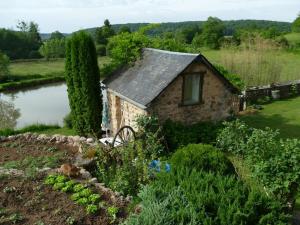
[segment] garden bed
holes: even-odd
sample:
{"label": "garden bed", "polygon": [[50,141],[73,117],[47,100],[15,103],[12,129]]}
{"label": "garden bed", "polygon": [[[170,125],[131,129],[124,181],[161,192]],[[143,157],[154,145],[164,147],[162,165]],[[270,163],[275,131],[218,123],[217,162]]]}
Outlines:
{"label": "garden bed", "polygon": [[88,215],[85,210],[85,208],[74,203],[68,194],[53,190],[50,186],[43,184],[43,180],[39,179],[35,181],[18,178],[4,178],[3,176],[0,186],[0,224],[35,224],[39,225],[44,224],[73,224],[100,225],[111,224],[111,220],[107,214],[106,209],[101,209],[96,215]]}
{"label": "garden bed", "polygon": [[18,139],[20,140],[0,142],[0,166],[8,162],[17,161],[21,161],[29,157],[57,158],[56,159],[57,164],[71,162],[78,151],[78,147],[74,147],[60,144],[48,144],[37,142],[29,142],[23,139]]}
{"label": "garden bed", "polygon": [[[79,139],[79,137],[67,137],[26,134],[14,136],[0,140],[0,224],[10,225],[11,224],[30,224],[34,225],[57,224],[116,224],[123,220],[127,215],[127,207],[130,201],[119,195],[95,181],[84,168],[80,167],[80,176],[71,179],[76,184],[81,184],[87,189],[100,196],[96,211],[91,213],[86,210],[89,205],[82,205],[70,197],[76,192],[69,191],[66,193],[44,182],[47,174],[57,174],[61,165],[67,163],[73,164],[78,163],[78,157],[82,156],[78,148],[80,142],[73,143],[73,139]],[[68,181],[71,178],[65,177]]]}

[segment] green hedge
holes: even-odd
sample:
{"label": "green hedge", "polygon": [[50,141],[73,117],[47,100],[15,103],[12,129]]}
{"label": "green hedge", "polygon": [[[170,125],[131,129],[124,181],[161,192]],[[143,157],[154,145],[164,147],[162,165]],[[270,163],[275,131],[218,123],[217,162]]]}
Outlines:
{"label": "green hedge", "polygon": [[223,126],[220,122],[215,123],[209,122],[203,122],[188,126],[178,122],[174,122],[168,119],[163,126],[163,133],[167,143],[169,149],[172,151],[176,150],[176,149],[187,145],[193,143],[199,143],[214,144],[218,133]]}
{"label": "green hedge", "polygon": [[227,157],[221,152],[212,146],[203,144],[191,144],[187,146],[180,149],[175,152],[171,159],[171,163],[175,170],[176,169],[189,168],[198,171],[214,172],[226,175],[235,173],[234,167]]}
{"label": "green hedge", "polygon": [[28,79],[17,81],[0,84],[0,91],[14,90],[22,88],[30,87],[40,85],[57,82],[64,81],[65,79],[63,75],[59,76],[52,76],[43,78],[33,79]]}

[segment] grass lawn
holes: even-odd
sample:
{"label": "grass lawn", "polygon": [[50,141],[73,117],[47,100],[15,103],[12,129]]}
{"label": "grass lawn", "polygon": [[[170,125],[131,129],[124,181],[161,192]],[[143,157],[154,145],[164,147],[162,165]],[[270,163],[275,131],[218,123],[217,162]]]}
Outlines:
{"label": "grass lawn", "polygon": [[53,135],[58,134],[68,136],[76,136],[77,134],[75,130],[70,129],[66,127],[63,127],[59,128],[54,128],[50,129],[52,128],[42,131],[41,131],[36,132],[42,134]]}
{"label": "grass lawn", "polygon": [[[12,62],[10,66],[10,71],[12,75],[17,75],[19,76],[33,74],[48,75],[52,73],[59,73],[64,71],[64,59],[54,59],[49,61],[43,60],[26,61],[22,62]],[[107,57],[99,57],[98,59],[98,63],[100,67],[109,62],[111,60]]]}
{"label": "grass lawn", "polygon": [[280,129],[280,134],[282,138],[300,138],[300,97],[284,100],[276,101],[270,104],[263,105],[264,109],[254,114],[242,116],[241,119],[251,126],[256,128],[260,128],[269,127],[273,129]]}

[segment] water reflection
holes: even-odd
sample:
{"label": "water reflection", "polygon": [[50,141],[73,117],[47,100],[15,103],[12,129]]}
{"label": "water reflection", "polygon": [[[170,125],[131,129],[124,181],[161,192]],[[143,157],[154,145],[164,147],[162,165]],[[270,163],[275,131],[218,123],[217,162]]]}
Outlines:
{"label": "water reflection", "polygon": [[14,104],[11,103],[0,99],[0,129],[4,129],[9,128],[13,129],[16,125],[17,124],[17,120],[20,116],[20,110],[15,108]]}
{"label": "water reflection", "polygon": [[[63,83],[55,83],[57,84],[44,85],[41,87],[37,87],[28,89],[24,89],[20,91],[16,91],[3,93],[0,93],[0,97],[1,101],[5,101],[10,103],[10,105],[13,105],[15,109],[19,109],[19,117],[15,119],[18,121],[14,124],[15,128],[21,128],[25,126],[38,123],[49,124],[54,124],[63,125],[63,120],[64,116],[70,112],[67,94],[67,86]],[[4,108],[10,109],[5,106]],[[2,121],[0,126],[2,127]]]}

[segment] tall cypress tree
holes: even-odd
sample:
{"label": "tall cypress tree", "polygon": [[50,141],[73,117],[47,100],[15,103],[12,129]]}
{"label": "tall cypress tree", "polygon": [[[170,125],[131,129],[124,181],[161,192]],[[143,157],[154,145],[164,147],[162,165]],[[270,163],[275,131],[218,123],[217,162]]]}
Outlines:
{"label": "tall cypress tree", "polygon": [[66,49],[66,62],[65,66],[66,74],[66,79],[68,90],[69,103],[71,110],[71,116],[74,127],[79,135],[100,135],[101,131],[102,111],[102,99],[100,85],[100,79],[95,46],[93,40],[90,35],[89,35],[84,32],[78,32],[71,37],[67,42]]}

